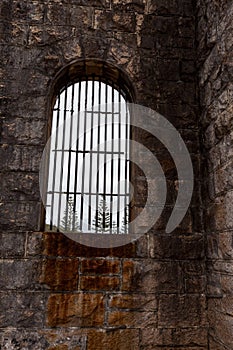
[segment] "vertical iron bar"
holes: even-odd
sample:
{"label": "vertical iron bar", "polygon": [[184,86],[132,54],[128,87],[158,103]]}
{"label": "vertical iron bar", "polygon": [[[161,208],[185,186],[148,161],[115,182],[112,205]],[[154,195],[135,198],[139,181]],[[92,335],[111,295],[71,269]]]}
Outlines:
{"label": "vertical iron bar", "polygon": [[[60,94],[59,92],[58,98],[57,115],[56,113],[57,118],[56,121],[55,148],[53,172],[52,187],[52,193],[51,204],[50,223],[50,229],[51,231],[53,227],[53,223],[54,205],[54,198],[55,184],[57,159],[57,152],[58,134],[59,127],[60,109]],[[52,121],[52,126],[55,121],[54,119]],[[52,118],[54,118],[54,112],[53,111],[53,116]],[[51,150],[50,151],[51,153]]]}
{"label": "vertical iron bar", "polygon": [[82,177],[81,181],[81,200],[80,219],[80,226],[82,232],[83,223],[84,211],[84,194],[85,176],[85,160],[86,142],[86,133],[87,115],[87,106],[88,88],[88,80],[86,76],[85,85],[85,107],[84,118],[84,130],[83,151]]}
{"label": "vertical iron bar", "polygon": [[[68,164],[67,185],[66,204],[66,213],[68,213],[68,206],[69,196],[70,190],[69,192],[70,185],[70,181],[71,155],[72,139],[73,121],[73,115],[74,109],[73,111],[74,97],[74,84],[72,84],[72,88],[71,103],[70,123],[69,140],[69,151],[68,160]],[[73,219],[75,216],[75,211],[73,206]],[[67,219],[66,221],[66,230],[67,228]],[[70,228],[73,229],[73,228],[74,227]],[[73,222],[72,225],[73,227]]]}
{"label": "vertical iron bar", "polygon": [[[81,82],[79,79],[78,86],[78,102],[77,121],[77,129],[76,142],[76,146],[75,165],[75,169],[74,188],[74,213],[76,210],[76,201],[77,203],[76,197],[77,189],[78,171],[78,164],[79,166],[78,158],[79,152],[78,154],[79,146],[79,141],[80,123],[80,114],[81,88]],[[74,230],[75,217],[73,217],[73,228]],[[78,216],[79,218],[79,213],[80,211],[79,209]],[[80,210],[80,206],[79,204],[79,208]]]}
{"label": "vertical iron bar", "polygon": [[91,194],[92,184],[92,166],[93,156],[92,152],[93,144],[93,121],[94,115],[93,117],[94,99],[94,81],[95,83],[94,76],[93,75],[92,84],[92,94],[91,99],[92,97],[91,116],[91,133],[90,138],[91,136],[90,145],[90,159],[89,178],[89,190],[88,209],[88,219],[89,229],[91,226],[91,212],[92,198]]}
{"label": "vertical iron bar", "polygon": [[113,202],[112,204],[113,198],[113,187],[114,179],[113,181],[114,173],[114,83],[112,86],[112,114],[111,123],[112,127],[111,134],[111,160],[110,164],[111,168],[111,179],[110,198],[110,233],[114,232],[113,231]]}
{"label": "vertical iron bar", "polygon": [[97,143],[97,172],[96,177],[97,175],[96,184],[96,213],[95,231],[97,234],[98,230],[98,215],[99,197],[99,172],[100,152],[100,120],[101,96],[101,80],[99,77],[99,81],[98,98],[98,124]]}
{"label": "vertical iron bar", "polygon": [[[107,121],[108,95],[108,86],[109,85],[105,84],[105,113],[106,111],[105,118],[105,123],[104,128],[105,126],[104,141],[104,167],[103,186],[103,190],[104,208],[105,210],[106,208],[106,189],[107,173],[107,168],[106,163],[107,159],[106,154],[107,148],[106,150],[107,144],[107,130],[108,128]],[[103,213],[103,227],[106,223],[106,214],[104,209]]]}
{"label": "vertical iron bar", "polygon": [[[58,228],[60,228],[61,207],[61,202],[62,196],[61,194],[62,190],[63,172],[64,153],[65,142],[66,124],[66,120],[67,102],[67,85],[65,88],[65,98],[64,111],[64,115],[63,122],[64,120],[63,129],[62,143],[61,158],[61,169],[60,178],[59,191],[58,210]],[[66,225],[67,223],[67,217],[66,219]]]}
{"label": "vertical iron bar", "polygon": [[128,166],[129,162],[128,157],[129,140],[128,129],[129,120],[128,109],[126,101],[125,102],[125,107],[126,111],[125,122],[125,184],[124,211],[124,233],[128,233],[129,215],[128,211],[129,197],[129,183]]}
{"label": "vertical iron bar", "polygon": [[119,214],[120,206],[120,195],[119,197],[120,191],[120,180],[121,162],[120,158],[121,154],[121,107],[120,102],[121,104],[121,100],[120,87],[118,93],[119,111],[118,130],[118,180],[118,184],[117,189],[118,187],[117,205],[117,226],[119,229],[119,233],[120,231],[120,212]]}

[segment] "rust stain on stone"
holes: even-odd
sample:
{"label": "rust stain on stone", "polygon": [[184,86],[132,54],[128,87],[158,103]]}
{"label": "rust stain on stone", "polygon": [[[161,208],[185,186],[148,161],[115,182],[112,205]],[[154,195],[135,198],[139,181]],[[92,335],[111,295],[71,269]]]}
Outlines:
{"label": "rust stain on stone", "polygon": [[107,274],[111,273],[112,274],[116,274],[120,272],[120,262],[119,260],[93,259],[86,259],[81,262],[81,272],[91,274],[89,273]]}
{"label": "rust stain on stone", "polygon": [[54,327],[57,326],[74,326],[78,327],[82,326],[86,327],[90,327],[103,325],[104,319],[104,308],[103,297],[101,294],[79,293],[77,294],[54,294],[50,295],[48,302],[48,313],[47,320],[48,326]]}
{"label": "rust stain on stone", "polygon": [[115,276],[82,276],[81,279],[81,287],[79,287],[83,290],[93,290],[98,291],[96,290],[105,291],[114,291],[119,290],[120,286],[120,278]]}
{"label": "rust stain on stone", "polygon": [[78,271],[79,261],[76,259],[66,259],[48,259],[43,261],[42,268],[42,273],[40,277],[40,283],[45,284],[52,290],[73,290],[77,289],[78,281]]}
{"label": "rust stain on stone", "polygon": [[71,240],[61,233],[52,232],[44,233],[43,240],[43,254],[47,256],[54,257],[91,257],[89,258],[96,257],[127,257],[127,258],[131,257],[135,257],[137,254],[136,250],[137,246],[137,243],[131,243],[121,247],[111,248],[106,249],[102,248],[96,248],[88,247],[84,245],[78,243]]}

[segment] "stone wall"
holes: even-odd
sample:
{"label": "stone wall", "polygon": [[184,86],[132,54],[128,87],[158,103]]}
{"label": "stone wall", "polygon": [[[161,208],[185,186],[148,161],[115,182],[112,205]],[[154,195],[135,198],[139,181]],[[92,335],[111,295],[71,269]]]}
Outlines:
{"label": "stone wall", "polygon": [[205,224],[207,239],[207,270],[208,284],[207,288],[208,304],[208,317],[210,325],[209,338],[209,349],[214,350],[233,349],[233,343],[233,293],[233,174],[233,83],[233,53],[233,6],[232,1],[199,1],[198,21],[199,49],[199,63],[200,99],[202,114],[199,122],[202,128],[203,150],[203,170],[205,181],[203,185],[203,197]]}
{"label": "stone wall", "polygon": [[[2,349],[95,350],[101,349],[124,350],[188,349],[192,350],[207,349],[205,257],[200,192],[201,187],[198,120],[198,106],[196,82],[195,20],[192,0],[175,1],[171,0],[132,1],[36,0],[30,1],[3,0],[1,6],[3,47],[2,52],[2,104],[3,116],[1,120],[1,245],[1,323]],[[195,188],[192,203],[183,222],[172,234],[165,234],[165,226],[174,205],[177,188],[177,176],[174,163],[166,150],[148,135],[142,136],[141,141],[155,153],[163,168],[170,190],[165,209],[160,219],[150,232],[135,243],[112,249],[96,249],[83,246],[70,240],[61,234],[40,232],[40,219],[41,203],[39,191],[39,165],[47,134],[48,114],[51,86],[58,71],[75,59],[98,58],[113,64],[125,71],[135,89],[137,103],[150,107],[164,115],[180,132],[191,153],[195,172]],[[135,183],[139,184],[140,179],[136,178]],[[223,235],[223,239],[231,238]]]}

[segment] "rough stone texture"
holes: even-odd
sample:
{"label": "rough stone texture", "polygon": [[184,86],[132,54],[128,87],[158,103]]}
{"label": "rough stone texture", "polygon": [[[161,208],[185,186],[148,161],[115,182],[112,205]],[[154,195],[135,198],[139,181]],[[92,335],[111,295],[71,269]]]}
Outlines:
{"label": "rough stone texture", "polygon": [[48,325],[53,327],[58,326],[62,326],[66,327],[71,326],[80,326],[84,327],[103,326],[104,320],[104,309],[103,296],[100,294],[87,294],[81,293],[79,294],[51,294],[48,301],[48,319],[47,321]]}
{"label": "rough stone texture", "polygon": [[[0,122],[1,140],[0,146],[1,178],[0,184],[1,292],[1,349],[6,350],[103,350],[158,350],[188,349],[231,350],[233,342],[232,335],[233,216],[232,205],[233,197],[232,160],[233,156],[232,109],[233,90],[232,79],[232,24],[233,12],[232,1],[198,0],[196,9],[192,0],[63,0],[2,0],[1,5],[2,66],[1,70],[2,114]],[[51,98],[54,93],[51,87],[58,72],[73,61],[86,58],[101,59],[124,71],[135,89],[135,102],[151,108],[163,114],[180,132],[190,152],[195,172],[195,190],[190,207],[183,221],[171,235],[164,232],[177,195],[177,174],[173,160],[163,145],[148,133],[137,131],[135,137],[156,155],[166,176],[169,192],[163,214],[150,232],[134,243],[111,249],[95,249],[73,242],[60,233],[46,233],[41,231],[41,203],[39,189],[39,169],[41,156],[46,142]],[[141,210],[147,194],[146,184],[141,173],[135,171],[135,213]],[[153,186],[153,173],[150,180]]]}
{"label": "rough stone texture", "polygon": [[203,143],[203,172],[204,176],[203,191],[204,215],[206,219],[205,229],[207,236],[207,277],[208,315],[210,328],[209,335],[209,350],[232,349],[233,339],[232,329],[233,325],[232,300],[233,274],[232,244],[233,224],[232,196],[233,192],[232,173],[232,135],[233,122],[232,107],[233,103],[232,86],[232,66],[233,62],[232,49],[233,42],[232,35],[233,27],[232,23],[233,13],[233,6],[231,1],[198,1],[198,36],[200,103],[202,112],[200,120]]}

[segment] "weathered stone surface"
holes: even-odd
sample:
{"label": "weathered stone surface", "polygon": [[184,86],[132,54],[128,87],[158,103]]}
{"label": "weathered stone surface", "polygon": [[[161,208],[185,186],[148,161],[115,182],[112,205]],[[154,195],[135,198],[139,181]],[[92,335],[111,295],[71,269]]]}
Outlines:
{"label": "weathered stone surface", "polygon": [[40,334],[37,331],[33,331],[25,329],[18,330],[14,329],[15,330],[9,329],[11,330],[6,330],[4,333],[0,331],[1,342],[2,348],[5,350],[9,349],[14,350],[22,349],[33,350],[43,350],[48,348],[49,344],[44,336]]}
{"label": "weathered stone surface", "polygon": [[183,279],[182,273],[177,263],[151,261],[139,261],[127,260],[123,262],[123,272],[122,291],[135,291],[160,293],[163,292],[177,292],[182,289]]}
{"label": "weathered stone surface", "polygon": [[94,27],[95,29],[99,29],[107,31],[116,31],[133,32],[134,34],[136,27],[136,20],[135,15],[132,11],[132,13],[125,13],[114,11],[114,13],[109,11],[107,11],[109,12],[96,10],[95,13]]}
{"label": "weathered stone surface", "polygon": [[122,0],[113,0],[112,3],[113,9],[116,10],[123,12],[127,11],[137,13],[144,13],[146,9],[145,8],[147,5],[145,0]]}
{"label": "weathered stone surface", "polygon": [[166,0],[161,3],[161,2],[157,0],[153,0],[148,3],[148,9],[149,13],[153,13],[161,15],[185,15],[189,16],[189,15],[193,16],[193,9],[194,11],[193,4],[189,1],[183,1],[182,4],[175,0]]}
{"label": "weathered stone surface", "polygon": [[0,214],[1,218],[0,229],[3,232],[25,232],[29,230],[34,231],[38,230],[40,214],[40,203],[31,201],[32,202],[18,201],[12,202],[6,202],[0,206]]}
{"label": "weathered stone surface", "polygon": [[86,329],[83,333],[76,330],[70,329],[67,333],[66,331],[62,334],[58,331],[44,328],[40,330],[23,329],[19,330],[13,329],[8,330],[3,334],[1,334],[3,350],[7,349],[18,350],[16,349],[39,350],[65,350],[69,349],[74,350],[85,350],[87,343],[87,335],[84,334],[90,334],[90,338],[93,334]]}
{"label": "weathered stone surface", "polygon": [[27,238],[26,250],[26,254],[27,256],[31,256],[42,255],[43,249],[43,245],[42,241],[43,237],[43,233],[41,232],[35,232],[31,233],[28,233]]}
{"label": "weathered stone surface", "polygon": [[233,233],[231,232],[225,232],[219,234],[219,242],[218,246],[219,250],[219,257],[225,259],[225,260],[232,259],[233,257]]}
{"label": "weathered stone surface", "polygon": [[80,281],[80,289],[82,290],[89,291],[87,290],[94,291],[118,291],[120,288],[120,281],[119,277],[113,276],[102,276],[96,275],[98,276],[81,276]]}
{"label": "weathered stone surface", "polygon": [[157,316],[155,312],[151,312],[147,311],[148,312],[129,310],[131,311],[115,311],[109,312],[108,317],[108,323],[110,327],[114,327],[113,326],[117,327],[122,326],[134,328],[143,328],[156,326],[157,322]]}
{"label": "weathered stone surface", "polygon": [[209,229],[213,231],[219,231],[228,230],[233,228],[233,212],[231,206],[233,198],[233,191],[228,191],[224,196],[218,197],[216,199],[214,204],[208,208],[207,215],[208,213],[208,218]]}
{"label": "weathered stone surface", "polygon": [[17,172],[19,173],[12,172],[7,177],[2,174],[2,178],[0,188],[2,195],[2,200],[9,201],[9,200],[14,201],[30,201],[34,200],[36,201],[40,201],[40,196],[38,192],[39,180],[38,175],[34,173],[30,172]]}
{"label": "weathered stone surface", "polygon": [[174,235],[176,234],[168,235],[161,235],[155,234],[150,236],[150,251],[151,257],[156,258],[169,258],[182,260],[191,259],[200,259],[204,257],[204,240],[202,234],[188,235]]}
{"label": "weathered stone surface", "polygon": [[87,260],[82,260],[81,263],[81,272],[85,274],[119,274],[120,270],[120,262],[119,260],[115,260],[93,259],[89,259]]}
{"label": "weathered stone surface", "polygon": [[206,349],[207,345],[207,328],[202,328],[193,327],[191,328],[176,328],[178,329],[166,328],[162,329],[150,328],[142,330],[142,342],[143,348],[152,350],[156,345],[165,346],[175,347],[180,346],[184,346],[188,347],[193,346],[201,346]]}
{"label": "weathered stone surface", "polygon": [[[217,302],[211,300],[209,303],[209,311],[210,331],[211,337],[219,341],[223,344],[230,349],[232,346],[233,338],[232,334],[233,320],[232,304],[232,300],[225,300],[224,301],[225,297],[223,302],[218,300]],[[228,306],[227,305],[229,302],[230,310],[228,310]],[[224,305],[225,303],[225,307],[223,307]],[[217,318],[217,323],[216,321]]]}
{"label": "weathered stone surface", "polygon": [[38,327],[43,328],[45,323],[46,311],[46,307],[47,295],[41,292],[37,293],[33,292],[16,292],[9,291],[0,293],[1,299],[0,309],[1,315],[0,327],[4,328],[8,327],[12,327],[29,328]]}
{"label": "weathered stone surface", "polygon": [[206,276],[205,274],[206,270],[206,266],[204,262],[194,261],[191,261],[187,262],[182,262],[181,264],[181,268],[183,273],[185,286],[184,289],[186,293],[204,293],[206,290]]}
{"label": "weathered stone surface", "polygon": [[139,293],[141,294],[132,293],[134,294],[119,294],[111,295],[109,301],[109,307],[115,309],[115,308],[120,309],[127,309],[149,311],[156,311],[157,309],[157,300],[154,294],[145,294]]}
{"label": "weathered stone surface", "polygon": [[205,299],[204,295],[184,295],[180,296],[176,295],[164,295],[166,294],[160,296],[159,306],[158,311],[158,322],[159,328],[167,327],[172,328],[180,327],[185,328],[192,326],[204,325],[206,323],[204,310],[206,306],[205,303]]}
{"label": "weathered stone surface", "polygon": [[44,285],[50,289],[55,291],[76,290],[78,289],[78,273],[79,261],[76,259],[48,259],[42,262],[42,271],[40,277],[40,283]]}
{"label": "weathered stone surface", "polygon": [[88,327],[99,326],[103,325],[104,319],[104,311],[103,296],[100,294],[93,294],[79,293],[77,294],[51,294],[48,301],[48,309],[47,322],[49,326],[53,327],[57,326],[68,327]]}
{"label": "weathered stone surface", "polygon": [[138,246],[137,242],[133,243],[120,247],[105,249],[88,247],[80,244],[71,240],[61,233],[48,232],[43,234],[43,254],[47,256],[55,257],[59,256],[64,257],[83,257],[87,258],[96,257],[105,257],[109,256],[114,257],[137,257],[137,250]]}
{"label": "weathered stone surface", "polygon": [[132,350],[136,349],[137,350],[140,348],[139,345],[139,333],[137,329],[129,329],[127,330],[121,329],[119,330],[110,330],[104,333],[99,332],[93,335],[88,341],[88,348],[91,350],[114,349],[113,350],[123,349],[121,350]]}
{"label": "weathered stone surface", "polygon": [[[172,347],[168,346],[170,347],[163,347],[164,350],[182,350],[185,348],[181,347]],[[150,348],[146,348],[144,349],[151,350],[161,350],[161,347],[160,346],[156,347],[158,346],[152,348],[148,347]],[[202,348],[198,347],[190,347],[187,349],[191,350],[195,350],[204,349],[206,348],[200,347]]]}
{"label": "weathered stone surface", "polygon": [[120,349],[125,350],[139,350],[139,332],[136,330],[125,330],[121,329],[117,330],[109,330],[107,333],[105,329],[91,329],[85,328],[81,330],[69,328],[64,329],[62,334],[60,330],[48,329],[44,328],[43,330],[33,331],[26,331],[18,332],[15,330],[9,330],[2,337],[2,343],[6,348],[10,346],[12,350],[16,350],[20,347],[22,350],[24,345],[26,350],[32,350],[34,349],[39,350],[45,349],[52,350],[94,350],[111,349],[116,350]]}
{"label": "weathered stone surface", "polygon": [[24,233],[0,233],[0,253],[2,258],[7,257],[23,257],[25,252],[25,246],[26,234]]}
{"label": "weathered stone surface", "polygon": [[2,162],[4,159],[8,161],[2,163],[4,164],[3,170],[18,171],[24,171],[31,172],[36,171],[38,172],[42,154],[43,148],[40,146],[39,148],[34,146],[28,146],[18,145],[14,146],[5,144],[1,146],[1,151],[0,155],[2,158]]}
{"label": "weathered stone surface", "polygon": [[[3,293],[1,319],[4,330],[2,337],[2,349],[23,350],[84,350],[191,349],[230,350],[232,346],[231,332],[232,326],[232,230],[233,226],[232,207],[232,159],[233,155],[232,110],[232,28],[233,9],[231,0],[222,1],[198,0],[196,4],[190,0],[90,0],[9,1],[3,0],[1,4],[2,34],[2,110],[4,115],[1,121],[1,202],[1,229],[3,244],[0,249],[2,258],[1,288],[15,291]],[[160,145],[147,135],[141,135],[145,142],[159,158],[168,181],[167,206],[155,228],[138,242],[114,249],[96,249],[83,246],[70,240],[61,234],[39,233],[40,201],[38,177],[40,159],[45,143],[49,118],[51,87],[58,72],[70,61],[90,57],[110,62],[126,72],[135,90],[136,102],[159,111],[179,130],[192,155],[195,177],[195,191],[190,209],[180,227],[170,235],[165,235],[164,230],[178,192],[175,186],[177,175],[174,163],[168,153],[158,152]],[[140,213],[147,194],[143,182],[138,181],[137,206]],[[206,312],[209,312],[210,327],[209,344],[203,326]],[[84,288],[88,293],[75,292],[76,288]],[[209,297],[206,309],[204,293]],[[38,279],[42,264],[41,285]],[[45,328],[45,317],[50,328]],[[203,262],[207,256],[206,270]],[[204,284],[208,276],[207,290]],[[207,240],[202,239],[207,231]],[[119,329],[126,326],[133,329]],[[200,173],[200,160],[203,168]]]}
{"label": "weathered stone surface", "polygon": [[231,161],[219,169],[218,168],[214,174],[214,187],[215,193],[216,195],[224,192],[229,190],[233,188],[233,176],[232,172],[233,162]]}
{"label": "weathered stone surface", "polygon": [[39,288],[39,274],[40,262],[36,260],[23,259],[17,260],[9,259],[5,259],[0,261],[1,277],[0,282],[0,286],[1,290],[34,290]]}

